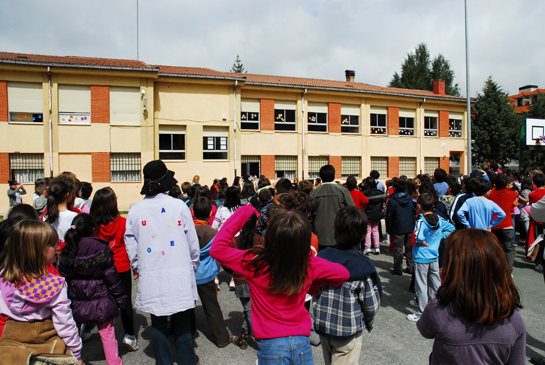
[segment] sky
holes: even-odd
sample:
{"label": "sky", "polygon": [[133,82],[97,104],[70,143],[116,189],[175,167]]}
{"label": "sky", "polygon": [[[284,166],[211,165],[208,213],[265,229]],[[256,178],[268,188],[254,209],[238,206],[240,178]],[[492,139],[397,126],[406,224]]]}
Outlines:
{"label": "sky", "polygon": [[[204,67],[229,72],[238,53],[248,73],[343,80],[345,69],[355,70],[357,82],[387,87],[394,73],[399,72],[404,58],[420,43],[426,43],[432,59],[440,53],[450,62],[462,94],[466,95],[465,17],[463,0],[278,0],[271,1],[253,0],[227,1],[223,0],[138,0],[138,29],[139,59],[149,64],[162,65]],[[41,0],[0,0],[0,51],[34,54],[132,59],[137,59],[137,0],[95,0],[91,1]],[[545,0],[510,1],[506,0],[467,0],[469,32],[470,93],[473,98],[483,88],[485,80],[490,76],[510,95],[518,93],[518,87],[530,84],[545,88],[545,72],[541,71],[545,58],[544,22]]]}

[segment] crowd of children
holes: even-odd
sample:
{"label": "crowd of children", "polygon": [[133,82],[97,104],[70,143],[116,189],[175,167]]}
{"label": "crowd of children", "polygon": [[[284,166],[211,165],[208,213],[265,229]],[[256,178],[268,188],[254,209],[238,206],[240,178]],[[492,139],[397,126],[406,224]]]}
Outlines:
{"label": "crowd of children", "polygon": [[[439,274],[448,252],[452,233],[469,228],[490,232],[483,240],[498,245],[506,258],[498,257],[512,273],[515,247],[524,240],[527,254],[539,263],[543,246],[530,246],[543,231],[541,223],[532,218],[530,206],[545,197],[545,176],[542,171],[477,170],[459,179],[437,168],[432,176],[395,177],[383,184],[376,170],[359,184],[354,175],[347,178],[345,185],[335,181],[335,169],[330,164],[322,167],[317,181],[280,179],[273,185],[265,176],[236,178],[230,187],[226,178],[214,180],[210,188],[201,184],[199,175],[180,185],[162,161],[153,161],[144,166],[143,200],[132,208],[125,219],[118,210],[116,193],[108,187],[97,190],[91,200],[92,186],[66,171],[54,178],[36,180],[32,206],[16,200],[27,191],[15,181],[10,181],[10,211],[0,226],[0,332],[0,355],[21,356],[43,356],[81,363],[82,342],[90,336],[85,327],[96,323],[108,364],[122,364],[112,320],[120,313],[125,335],[122,342],[129,350],[138,351],[132,302],[132,278],[139,278],[136,308],[151,315],[153,353],[158,364],[173,364],[168,337],[173,333],[180,363],[195,364],[200,362],[193,348],[192,335],[195,331],[195,303],[199,297],[215,344],[219,349],[232,343],[244,350],[252,340],[258,345],[258,364],[270,364],[279,359],[291,364],[313,364],[311,344],[320,344],[326,364],[357,364],[365,331],[371,332],[382,298],[382,283],[369,254],[380,255],[380,242],[390,240],[394,275],[411,274],[415,312],[407,314],[407,320],[418,322],[436,296],[445,295],[445,283]],[[217,294],[219,272],[223,269],[231,275],[230,287],[240,301],[243,318],[238,336],[233,337],[226,327]],[[62,344],[43,352],[42,331],[48,331],[47,344],[62,338]],[[381,231],[384,218],[386,233]],[[170,316],[171,328],[166,327]]]}

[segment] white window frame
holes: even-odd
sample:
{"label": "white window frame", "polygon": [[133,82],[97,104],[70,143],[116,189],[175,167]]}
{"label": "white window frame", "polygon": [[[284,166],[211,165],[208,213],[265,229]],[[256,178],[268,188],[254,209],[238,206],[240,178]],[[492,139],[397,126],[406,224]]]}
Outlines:
{"label": "white window frame", "polygon": [[[8,102],[8,119],[9,123],[18,124],[43,124],[44,117],[43,98],[43,85],[40,83],[12,82],[7,82]],[[12,95],[16,94],[19,98],[22,94],[31,96],[29,98],[22,101],[25,105],[18,105],[22,102]],[[19,100],[15,104],[12,99]],[[27,106],[27,100],[29,105]]]}
{"label": "white window frame", "polygon": [[[415,116],[415,112],[414,110],[410,110],[400,109],[399,112],[399,135],[402,136],[414,136],[415,134],[415,123],[416,119]],[[407,121],[408,119],[412,119],[412,123],[413,127],[407,127]],[[405,127],[402,127],[402,119],[404,122]]]}
{"label": "white window frame", "polygon": [[[439,135],[439,121],[438,114],[436,113],[425,113],[424,116],[424,125],[423,136],[426,137],[438,137]],[[429,126],[433,119],[435,119],[435,128],[430,128],[425,126]]]}
{"label": "white window frame", "polygon": [[[371,107],[370,114],[370,135],[388,135],[388,120],[387,109],[383,108]],[[385,126],[379,126],[379,116],[384,117]],[[377,133],[382,129],[384,129],[384,133]],[[376,125],[373,125],[374,121]]]}
{"label": "white window frame", "polygon": [[[341,133],[346,134],[359,134],[360,132],[360,122],[359,124],[360,116],[358,115],[343,115],[345,114],[341,115]],[[345,129],[348,128],[352,128],[357,130],[354,132],[350,132]],[[352,124],[354,120],[356,120],[356,124]]]}
{"label": "white window frame", "polygon": [[[280,100],[275,100],[274,110],[274,114],[275,132],[297,132],[297,111],[296,102]],[[293,112],[294,120],[293,122],[285,122],[287,111]],[[293,127],[293,129],[285,130],[277,129],[277,125],[284,126],[288,125]],[[279,119],[279,115],[282,115],[284,120]]]}
{"label": "white window frame", "polygon": [[[205,135],[207,136],[203,136],[203,161],[229,161],[229,151],[228,136],[217,135],[219,136]],[[225,153],[226,158],[205,158],[205,153]],[[214,149],[208,149],[211,145]]]}
{"label": "white window frame", "polygon": [[[173,135],[183,135],[184,137],[184,145],[186,148],[181,150],[172,150],[174,149],[167,150],[159,149],[159,159],[166,161],[186,161],[187,157],[186,152],[187,146],[185,145],[187,144],[186,131],[184,130],[173,130],[167,129],[163,130],[162,131],[160,126],[159,135],[159,136],[164,135],[170,135],[171,137],[171,148],[173,145]],[[183,153],[183,159],[167,159],[161,158],[161,153]],[[159,145],[160,147],[160,142]]]}
{"label": "white window frame", "polygon": [[[307,129],[309,133],[328,133],[328,113],[314,112],[308,112]],[[311,130],[311,127],[316,128],[320,128],[320,129],[324,126],[325,130]],[[320,116],[325,116],[325,122],[323,121],[319,122]]]}
{"label": "white window frame", "polygon": [[[463,117],[462,113],[450,113],[449,116],[449,137],[452,138],[463,138]],[[453,129],[453,127],[456,127],[456,122],[460,122],[460,129]]]}
{"label": "white window frame", "polygon": [[[260,120],[260,99],[242,99],[241,101],[240,130],[249,131],[258,131],[261,129]],[[257,128],[245,128],[244,124],[251,124],[257,124]],[[257,116],[257,120],[250,120],[250,117],[254,117]]]}

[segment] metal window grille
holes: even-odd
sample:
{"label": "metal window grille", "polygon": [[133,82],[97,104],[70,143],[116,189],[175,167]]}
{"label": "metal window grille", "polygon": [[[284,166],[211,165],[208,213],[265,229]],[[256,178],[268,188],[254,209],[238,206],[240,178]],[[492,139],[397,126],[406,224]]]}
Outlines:
{"label": "metal window grille", "polygon": [[110,156],[111,182],[118,182],[141,181],[141,153],[111,153]]}
{"label": "metal window grille", "polygon": [[353,177],[359,178],[361,174],[361,158],[356,156],[352,156],[350,157],[342,157],[342,178],[346,178],[351,175],[355,176]]}
{"label": "metal window grille", "polygon": [[429,175],[431,176],[439,166],[439,158],[435,157],[425,157],[424,162],[424,173]]}
{"label": "metal window grille", "polygon": [[309,156],[308,158],[309,168],[308,166],[309,172],[309,178],[315,179],[320,177],[319,174],[320,168],[325,165],[328,165],[329,161],[328,157],[326,156]]}
{"label": "metal window grille", "polygon": [[405,175],[409,178],[412,178],[416,176],[416,158],[412,157],[400,157],[399,166],[399,176]]}
{"label": "metal window grille", "polygon": [[296,177],[297,171],[297,156],[275,156],[275,169],[276,179],[284,178],[293,179]]}
{"label": "metal window grille", "polygon": [[381,177],[387,177],[388,175],[388,158],[386,157],[371,157],[371,170],[375,170],[378,171]]}
{"label": "metal window grille", "polygon": [[242,175],[255,176],[259,177],[261,173],[260,172],[260,156],[246,155],[242,155],[241,158],[241,165]]}
{"label": "metal window grille", "polygon": [[18,153],[9,155],[10,163],[10,175],[12,180],[16,180],[21,183],[34,183],[35,180],[44,178],[44,155],[39,153]]}

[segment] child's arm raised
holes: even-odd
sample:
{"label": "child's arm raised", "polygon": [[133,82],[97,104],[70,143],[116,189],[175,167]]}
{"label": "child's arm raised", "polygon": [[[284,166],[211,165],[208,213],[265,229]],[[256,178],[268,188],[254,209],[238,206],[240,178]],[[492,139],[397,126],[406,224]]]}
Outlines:
{"label": "child's arm raised", "polygon": [[314,269],[313,278],[310,278],[312,282],[308,290],[309,295],[313,295],[318,288],[324,285],[329,285],[338,286],[347,281],[350,277],[348,270],[343,266],[318,257],[311,256],[311,264]]}
{"label": "child's arm raised", "polygon": [[246,271],[242,267],[242,259],[245,251],[231,247],[231,243],[237,232],[239,232],[252,214],[256,214],[256,210],[250,204],[237,209],[235,213],[224,223],[221,229],[215,237],[210,250],[210,255],[222,264],[242,274]]}

